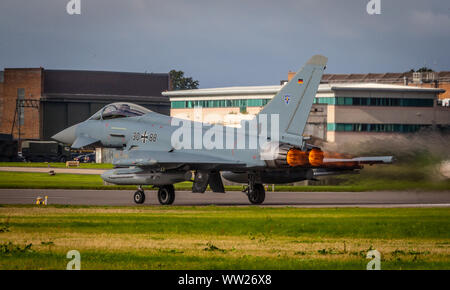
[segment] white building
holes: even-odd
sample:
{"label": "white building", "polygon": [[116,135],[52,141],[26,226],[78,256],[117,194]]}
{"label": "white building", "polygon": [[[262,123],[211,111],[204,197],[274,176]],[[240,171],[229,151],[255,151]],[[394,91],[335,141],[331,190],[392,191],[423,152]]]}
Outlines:
{"label": "white building", "polygon": [[[444,93],[443,89],[372,83],[336,83],[336,84],[320,84],[309,118],[304,134],[329,142],[342,142],[363,141],[371,138],[416,132],[425,127],[444,128],[450,128],[450,108],[436,105],[439,93]],[[171,102],[171,116],[187,119],[194,120],[194,107],[202,107],[202,116],[195,120],[212,123],[219,123],[232,126],[238,125],[242,119],[251,119],[280,89],[281,85],[269,86],[235,87],[171,91],[161,93],[169,97]]]}

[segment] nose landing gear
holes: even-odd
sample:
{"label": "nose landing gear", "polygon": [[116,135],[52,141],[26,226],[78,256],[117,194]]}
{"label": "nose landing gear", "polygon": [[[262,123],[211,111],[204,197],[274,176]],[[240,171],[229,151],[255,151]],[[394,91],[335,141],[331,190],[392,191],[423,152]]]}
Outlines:
{"label": "nose landing gear", "polygon": [[134,202],[137,204],[143,204],[145,201],[145,194],[143,189],[141,188],[143,187],[139,187],[137,191],[134,194]]}

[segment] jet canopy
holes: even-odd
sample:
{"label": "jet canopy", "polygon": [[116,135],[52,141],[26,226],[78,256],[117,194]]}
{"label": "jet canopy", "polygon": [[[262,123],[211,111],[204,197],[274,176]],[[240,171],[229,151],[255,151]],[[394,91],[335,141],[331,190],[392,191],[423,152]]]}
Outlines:
{"label": "jet canopy", "polygon": [[152,111],[141,106],[131,103],[124,103],[126,102],[120,103],[115,103],[109,104],[104,107],[93,115],[89,120],[105,120],[122,118],[135,117],[144,115]]}

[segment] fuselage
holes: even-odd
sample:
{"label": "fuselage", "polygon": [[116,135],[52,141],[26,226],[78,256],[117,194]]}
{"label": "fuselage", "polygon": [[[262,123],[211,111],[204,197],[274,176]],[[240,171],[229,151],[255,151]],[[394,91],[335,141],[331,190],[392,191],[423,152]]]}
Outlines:
{"label": "fuselage", "polygon": [[[89,119],[68,129],[74,132],[73,141],[80,136],[89,140],[96,140],[91,146],[117,149],[113,159],[117,161],[127,157],[128,152],[140,150],[161,153],[175,150],[180,153],[198,154],[204,156],[216,157],[246,164],[235,168],[229,166],[215,169],[224,170],[223,177],[233,182],[246,183],[248,176],[243,170],[255,170],[261,172],[261,179],[266,183],[289,183],[312,178],[312,172],[310,168],[292,168],[287,171],[268,167],[266,157],[262,158],[261,143],[267,140],[266,135],[261,136],[251,128],[258,126],[249,122],[243,122],[241,128],[213,125],[174,118],[154,112],[150,112],[141,116],[123,118],[101,119]],[[189,180],[187,171],[201,168],[194,165],[181,170],[172,170],[171,175],[158,173],[161,166],[156,165],[147,169],[133,168],[116,169],[103,173],[102,178],[108,182],[118,184],[157,184],[170,182],[172,183]]]}
{"label": "fuselage", "polygon": [[250,124],[244,123],[245,129],[215,125],[174,118],[153,112],[141,116],[106,120],[88,120],[76,125],[76,135],[98,140],[95,146],[128,150],[143,150],[157,152],[167,152],[171,150],[176,150],[181,153],[200,154],[204,156],[219,156],[223,159],[245,162],[248,168],[265,167],[265,162],[260,157],[260,148],[258,144],[258,136],[249,131]]}

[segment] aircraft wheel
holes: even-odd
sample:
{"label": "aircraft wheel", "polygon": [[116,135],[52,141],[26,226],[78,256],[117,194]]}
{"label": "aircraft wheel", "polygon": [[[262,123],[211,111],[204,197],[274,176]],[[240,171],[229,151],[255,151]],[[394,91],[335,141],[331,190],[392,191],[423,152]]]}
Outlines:
{"label": "aircraft wheel", "polygon": [[134,202],[137,204],[143,204],[145,200],[145,194],[143,190],[139,190],[134,193]]}
{"label": "aircraft wheel", "polygon": [[175,191],[173,185],[163,185],[165,186],[161,186],[158,191],[158,199],[161,205],[170,205],[174,202],[175,198]]}
{"label": "aircraft wheel", "polygon": [[249,201],[253,204],[261,204],[264,202],[265,198],[265,190],[263,185],[261,184],[255,184],[253,187],[253,191],[251,192],[249,192],[248,197]]}

